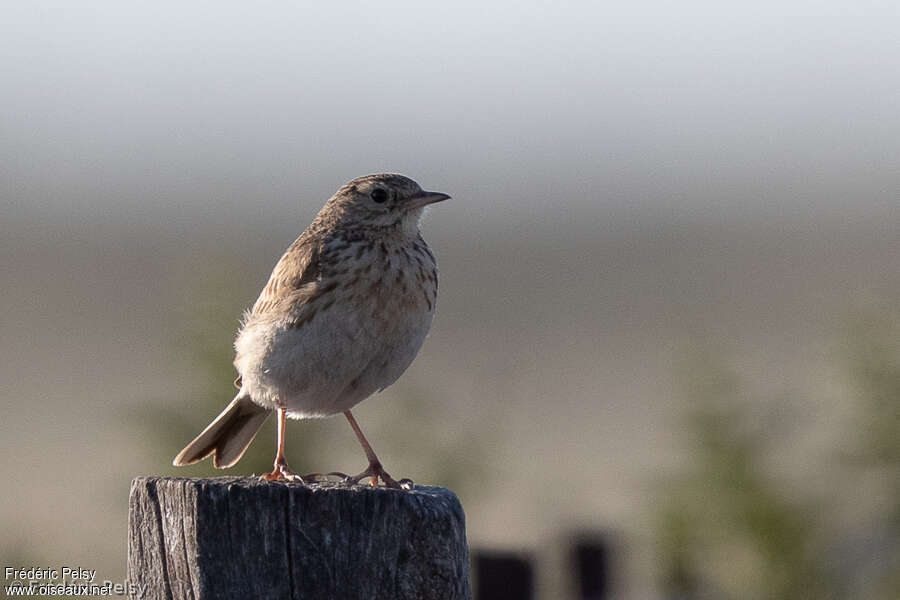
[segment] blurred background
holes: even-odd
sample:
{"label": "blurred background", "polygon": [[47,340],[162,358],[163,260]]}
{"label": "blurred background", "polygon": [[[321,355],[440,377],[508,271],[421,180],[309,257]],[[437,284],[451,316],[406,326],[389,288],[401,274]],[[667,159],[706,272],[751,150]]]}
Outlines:
{"label": "blurred background", "polygon": [[[717,2],[545,3],[423,3],[5,2],[0,27],[0,377],[2,381],[0,535],[2,566],[82,566],[112,580],[124,579],[127,497],[131,477],[147,474],[211,476],[209,465],[174,470],[169,461],[233,396],[232,340],[242,311],[251,305],[278,257],[341,183],[367,173],[392,170],[454,197],[427,214],[422,227],[440,262],[441,287],[435,324],[416,362],[395,386],[359,406],[356,416],[391,474],[456,490],[465,508],[480,598],[492,597],[491,572],[512,578],[503,593],[535,598],[896,599],[900,594],[900,17],[896,2],[765,1],[741,5]],[[345,421],[290,422],[287,457],[298,471],[359,471],[365,459]],[[269,470],[274,450],[273,421],[231,474]]]}

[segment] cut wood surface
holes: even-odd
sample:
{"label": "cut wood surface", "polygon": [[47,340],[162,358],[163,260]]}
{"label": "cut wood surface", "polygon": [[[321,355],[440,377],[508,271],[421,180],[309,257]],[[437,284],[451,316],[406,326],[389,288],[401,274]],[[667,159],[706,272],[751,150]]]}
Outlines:
{"label": "cut wood surface", "polygon": [[280,599],[471,599],[464,513],[456,496],[448,489],[415,485],[410,491],[360,485],[349,487],[331,483],[312,484],[263,482],[256,478],[229,477],[206,479],[139,477],[132,482],[129,505],[128,579],[139,591],[135,598],[158,599]]}

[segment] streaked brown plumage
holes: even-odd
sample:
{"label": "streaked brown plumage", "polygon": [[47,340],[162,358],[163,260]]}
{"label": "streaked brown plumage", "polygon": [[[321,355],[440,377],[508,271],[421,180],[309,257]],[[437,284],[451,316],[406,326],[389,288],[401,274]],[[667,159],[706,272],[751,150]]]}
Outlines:
{"label": "streaked brown plumage", "polygon": [[445,194],[425,192],[413,181],[400,175],[382,174],[358,178],[341,187],[322,209],[313,222],[283,254],[253,307],[247,312],[235,343],[239,393],[219,417],[176,457],[174,465],[192,464],[212,454],[215,467],[230,467],[239,459],[269,412],[275,409],[279,417],[279,449],[270,479],[298,477],[289,470],[283,456],[284,417],[300,418],[323,417],[343,412],[359,438],[370,464],[362,474],[348,479],[353,483],[364,477],[381,478],[387,485],[398,485],[384,471],[349,411],[352,406],[394,382],[412,362],[428,331],[434,312],[438,281],[435,257],[419,232],[418,221],[426,205],[449,198]]}

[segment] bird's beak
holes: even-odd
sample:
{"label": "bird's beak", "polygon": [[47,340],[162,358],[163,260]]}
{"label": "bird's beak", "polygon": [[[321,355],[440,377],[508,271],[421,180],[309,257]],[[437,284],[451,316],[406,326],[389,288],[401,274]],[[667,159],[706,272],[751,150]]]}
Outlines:
{"label": "bird's beak", "polygon": [[414,209],[421,208],[427,205],[446,200],[452,198],[448,195],[440,192],[422,191],[409,198],[408,205],[408,209]]}

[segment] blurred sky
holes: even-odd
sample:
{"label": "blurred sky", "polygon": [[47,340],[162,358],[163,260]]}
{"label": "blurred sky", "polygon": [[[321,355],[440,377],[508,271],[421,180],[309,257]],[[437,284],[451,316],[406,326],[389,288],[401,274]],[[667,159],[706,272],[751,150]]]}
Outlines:
{"label": "blurred sky", "polygon": [[[227,299],[234,323],[262,286],[274,261],[339,185],[366,172],[396,171],[455,198],[426,215],[425,233],[440,259],[442,291],[432,335],[401,383],[360,408],[363,426],[390,412],[390,398],[419,394],[440,417],[440,434],[494,427],[484,459],[490,480],[467,506],[472,543],[535,547],[575,523],[634,532],[649,480],[678,454],[672,373],[684,340],[705,336],[728,347],[741,372],[772,393],[804,388],[811,428],[831,425],[814,407],[841,405],[828,342],[848,307],[900,291],[900,9],[895,2],[368,3],[364,2],[4,2],[0,28],[0,341],[2,481],[17,481],[0,500],[0,527],[34,555],[120,569],[124,543],[124,496],[130,476],[156,471],[156,454],[174,454],[135,437],[120,407],[156,402],[182,407],[190,403],[191,372],[173,349],[187,306],[214,298],[223,273],[233,286]],[[828,432],[816,431],[798,441],[829,444]],[[406,452],[381,457],[404,472]],[[351,437],[335,443],[356,454]],[[352,462],[322,467],[354,469]]]}
{"label": "blurred sky", "polygon": [[94,222],[263,219],[294,214],[300,201],[318,205],[338,184],[361,173],[386,170],[409,173],[426,184],[470,200],[460,221],[581,224],[638,208],[665,217],[722,211],[855,215],[859,209],[894,210],[900,145],[900,48],[896,2],[821,2],[443,3],[381,3],[89,2],[6,2],[0,32],[3,110],[0,114],[0,180],[6,207],[42,219]]}

